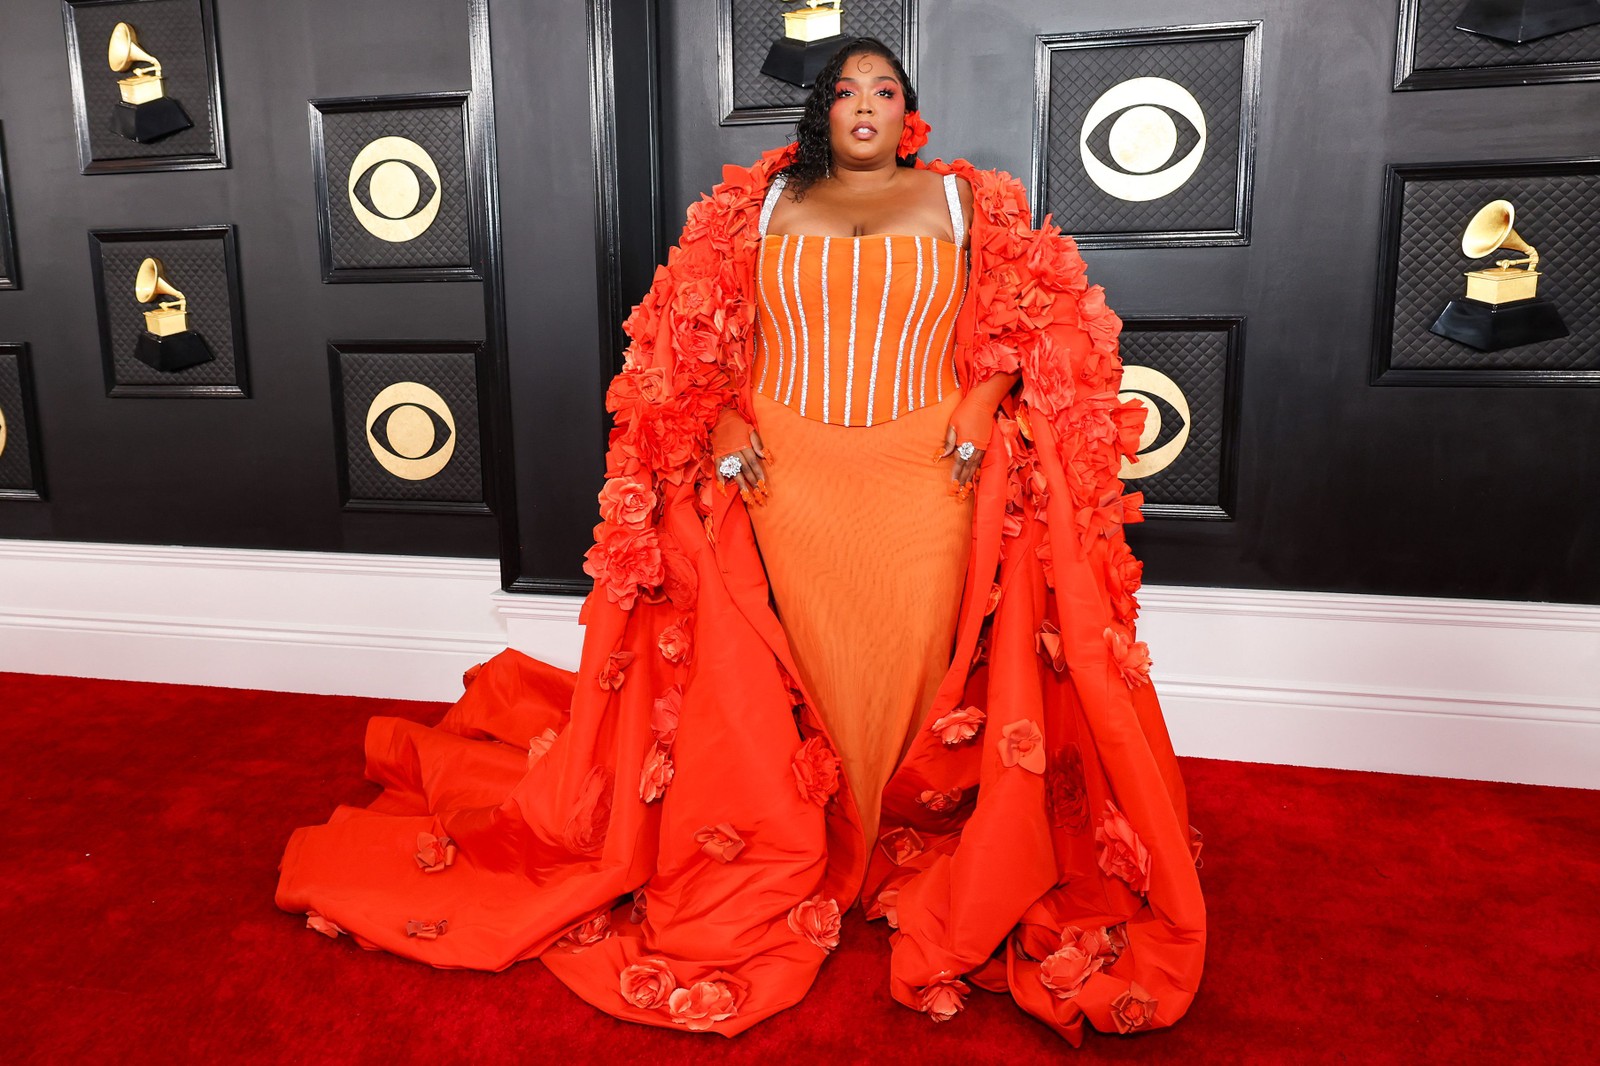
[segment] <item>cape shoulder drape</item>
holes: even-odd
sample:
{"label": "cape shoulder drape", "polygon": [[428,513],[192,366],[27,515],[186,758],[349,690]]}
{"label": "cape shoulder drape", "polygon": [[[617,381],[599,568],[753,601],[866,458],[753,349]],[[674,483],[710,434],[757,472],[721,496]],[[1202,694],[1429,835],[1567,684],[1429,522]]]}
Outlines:
{"label": "cape shoulder drape", "polygon": [[1186,1012],[1201,978],[1206,922],[1184,789],[1135,627],[1140,570],[1122,535],[1143,502],[1116,475],[1139,446],[1144,408],[1120,400],[1119,320],[1088,280],[1074,242],[1049,222],[1034,230],[1020,181],[960,160],[916,165],[965,178],[972,186],[971,279],[956,327],[957,377],[968,386],[998,371],[1021,371],[1020,387],[1003,401],[983,460],[954,658],[932,707],[883,794],[880,839],[869,849],[831,738],[801,682],[776,615],[744,502],[716,486],[708,434],[727,403],[750,418],[757,218],[770,177],[794,156],[791,144],[737,167],[689,210],[682,238],[625,324],[632,343],[606,398],[614,419],[594,541],[584,567],[596,580],[580,611],[587,632],[575,674],[509,650],[471,673],[466,693],[435,728],[379,717],[367,729],[367,774],[386,789],[368,809],[340,808],[327,825],[297,830],[282,861],[277,903],[320,931],[442,966],[498,970],[535,955],[594,1006],[630,1021],[732,1035],[801,1000],[839,936],[839,908],[858,897],[892,927],[891,990],[897,1001],[947,1021],[974,984],[1005,992],[1076,1045],[1084,1024],[1124,1032],[1169,1026]]}

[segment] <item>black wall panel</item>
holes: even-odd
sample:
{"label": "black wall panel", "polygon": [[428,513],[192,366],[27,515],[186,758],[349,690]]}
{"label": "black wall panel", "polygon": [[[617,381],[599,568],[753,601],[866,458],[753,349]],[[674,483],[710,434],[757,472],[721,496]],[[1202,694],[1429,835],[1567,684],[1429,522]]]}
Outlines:
{"label": "black wall panel", "polygon": [[[61,19],[56,3],[8,5],[0,50],[0,103],[18,245],[28,263],[24,289],[0,294],[0,341],[29,343],[51,491],[47,501],[0,501],[0,536],[341,550],[494,555],[514,589],[581,589],[605,447],[604,388],[620,357],[619,325],[680,229],[685,208],[718,179],[725,161],[747,162],[790,136],[789,125],[718,125],[717,0],[593,0],[586,4],[491,0],[501,274],[485,282],[321,285],[305,103],[310,98],[472,89],[468,0],[279,0],[271,5],[219,0],[217,24],[231,168],[204,172],[80,176]],[[1600,84],[1576,84],[1392,92],[1398,0],[1185,3],[1169,0],[1064,5],[1052,0],[1002,3],[919,4],[920,92],[933,132],[925,152],[1030,175],[1037,34],[1262,19],[1262,72],[1250,245],[1241,247],[1089,250],[1090,273],[1124,316],[1241,316],[1245,321],[1232,520],[1155,517],[1130,531],[1151,582],[1600,603],[1600,448],[1595,447],[1600,388],[1375,387],[1369,383],[1385,165],[1590,155],[1600,140]],[[496,441],[498,515],[360,513],[341,510],[326,353],[328,339],[504,340],[510,421]],[[253,395],[248,399],[108,399],[104,392],[85,233],[93,228],[236,224]]]}
{"label": "black wall panel", "polygon": [[[1036,34],[1263,19],[1263,49],[1251,244],[1243,247],[1086,251],[1091,280],[1105,286],[1111,306],[1123,315],[1240,314],[1248,320],[1239,407],[1237,518],[1226,522],[1154,517],[1129,531],[1152,583],[1564,601],[1600,601],[1600,388],[1374,387],[1368,384],[1385,164],[1584,155],[1600,144],[1600,83],[1392,92],[1399,0],[1202,3],[1157,0],[1064,4],[1054,0],[1010,0],[1002,4],[921,4],[919,94],[932,130],[923,158],[959,156],[1024,177],[1030,173]],[[663,182],[668,243],[675,240],[687,205],[718,179],[723,161],[747,162],[790,137],[792,126],[718,126],[715,0],[662,0]]]}
{"label": "black wall panel", "polygon": [[[320,276],[306,102],[309,98],[471,89],[468,0],[274,0],[273,4],[218,0],[217,23],[230,168],[208,171],[80,175],[76,152],[65,40],[59,3],[6,3],[0,40],[0,117],[5,125],[12,209],[28,268],[22,290],[0,293],[0,342],[29,342],[51,487],[48,502],[0,502],[0,536],[250,547],[494,556],[497,520],[491,516],[352,513],[341,510],[327,355],[329,338],[481,340],[486,334],[481,283],[323,285]],[[108,398],[102,371],[86,232],[92,229],[223,224],[236,225],[250,368],[251,398]],[[114,77],[101,60],[93,74]]]}

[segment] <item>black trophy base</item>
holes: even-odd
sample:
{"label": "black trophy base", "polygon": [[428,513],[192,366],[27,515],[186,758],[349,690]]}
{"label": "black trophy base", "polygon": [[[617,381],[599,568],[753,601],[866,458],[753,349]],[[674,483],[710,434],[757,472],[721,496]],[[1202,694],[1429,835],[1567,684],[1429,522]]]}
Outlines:
{"label": "black trophy base", "polygon": [[1496,351],[1567,336],[1569,332],[1554,304],[1541,296],[1497,305],[1466,298],[1452,300],[1432,326],[1430,332],[1467,345],[1481,351]]}
{"label": "black trophy base", "polygon": [[774,42],[761,68],[762,74],[805,88],[810,88],[819,73],[833,55],[852,35],[839,34],[810,42],[803,42],[781,37]]}
{"label": "black trophy base", "polygon": [[138,359],[158,371],[168,374],[214,360],[215,356],[202,336],[192,330],[161,337],[146,331],[141,331],[136,343],[135,354]]}
{"label": "black trophy base", "polygon": [[1600,0],[1468,0],[1457,21],[1456,29],[1513,44],[1522,44],[1587,26],[1600,23]]}
{"label": "black trophy base", "polygon": [[181,105],[172,98],[163,97],[137,105],[119,102],[115,105],[111,123],[112,130],[119,135],[142,144],[150,143],[175,133],[192,127],[193,123]]}

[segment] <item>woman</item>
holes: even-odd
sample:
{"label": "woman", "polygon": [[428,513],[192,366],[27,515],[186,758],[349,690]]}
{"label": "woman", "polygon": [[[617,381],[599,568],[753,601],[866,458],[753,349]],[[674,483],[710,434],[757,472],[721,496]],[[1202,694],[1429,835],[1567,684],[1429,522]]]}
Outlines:
{"label": "woman", "polygon": [[383,717],[368,725],[367,774],[386,790],[368,809],[340,808],[327,825],[297,830],[283,858],[277,902],[318,930],[443,966],[500,969],[536,955],[584,999],[622,1019],[732,1035],[800,1000],[839,937],[840,915],[858,900],[892,927],[892,994],[940,1022],[955,1016],[973,985],[1005,992],[1076,1045],[1085,1019],[1103,1032],[1161,1028],[1181,1018],[1199,984],[1206,926],[1183,787],[1134,626],[1139,569],[1122,536],[1140,505],[1115,476],[1140,443],[1142,407],[1118,401],[1117,321],[1067,238],[1049,224],[1033,230],[1021,186],[1007,173],[914,159],[927,130],[902,67],[882,42],[862,38],[844,47],[817,82],[794,143],[736,168],[690,211],[682,239],[625,325],[634,342],[606,400],[615,419],[583,613],[587,636],[576,674],[508,651],[469,674],[467,692],[434,729]]}

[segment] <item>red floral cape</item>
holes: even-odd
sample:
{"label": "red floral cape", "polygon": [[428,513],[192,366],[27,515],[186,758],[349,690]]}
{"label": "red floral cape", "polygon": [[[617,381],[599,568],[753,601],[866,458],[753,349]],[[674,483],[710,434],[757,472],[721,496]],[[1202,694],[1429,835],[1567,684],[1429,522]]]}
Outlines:
{"label": "red floral cape", "polygon": [[769,178],[794,156],[792,144],[735,167],[689,211],[682,238],[625,324],[632,343],[606,398],[614,419],[595,541],[584,566],[596,581],[579,614],[587,633],[575,674],[509,650],[473,672],[465,694],[436,727],[376,717],[367,730],[367,772],[385,791],[369,808],[340,808],[327,825],[298,829],[283,856],[277,902],[319,931],[443,966],[499,969],[537,955],[581,997],[624,1020],[732,1035],[801,1000],[839,936],[841,903],[857,898],[892,927],[892,995],[941,1022],[958,1012],[972,985],[1003,992],[1077,1045],[1084,1023],[1120,1033],[1169,1026],[1186,1012],[1202,973],[1206,919],[1184,789],[1135,627],[1140,566],[1122,536],[1143,501],[1116,477],[1122,457],[1136,454],[1144,408],[1120,401],[1119,320],[1087,277],[1074,242],[1049,222],[1034,230],[1020,181],[960,160],[916,165],[964,177],[972,186],[971,279],[956,325],[956,375],[969,386],[999,371],[1021,371],[1021,386],[1002,402],[979,476],[971,553],[952,663],[926,721],[883,793],[880,838],[870,851],[832,740],[802,683],[774,611],[744,502],[716,487],[708,436],[725,404],[749,413],[757,222]]}

